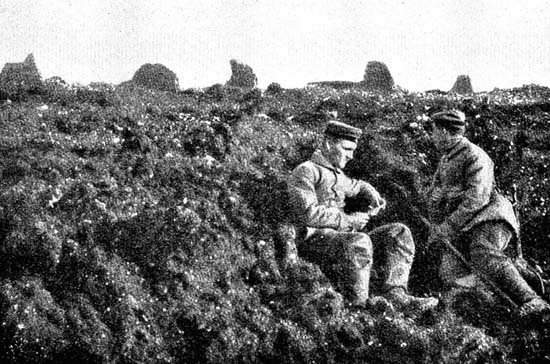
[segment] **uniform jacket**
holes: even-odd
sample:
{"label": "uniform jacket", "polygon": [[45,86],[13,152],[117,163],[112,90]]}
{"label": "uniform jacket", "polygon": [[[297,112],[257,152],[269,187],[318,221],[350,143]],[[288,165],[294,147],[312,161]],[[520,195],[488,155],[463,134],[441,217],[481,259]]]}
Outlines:
{"label": "uniform jacket", "polygon": [[518,235],[519,227],[511,202],[506,198],[496,191],[494,177],[494,164],[486,152],[463,136],[441,159],[439,164],[430,189],[430,199],[432,219],[437,223],[447,223],[452,233],[467,232],[479,223],[487,221],[506,221]]}
{"label": "uniform jacket", "polygon": [[344,211],[345,197],[354,197],[362,194],[367,197],[371,197],[377,193],[373,186],[366,182],[350,178],[343,173],[343,171],[331,165],[323,156],[320,150],[316,150],[309,160],[296,167],[291,174],[289,184],[290,204],[294,214],[297,224],[302,227],[307,227],[309,232],[313,228],[329,228],[341,231],[349,231],[351,227],[349,221],[349,216]]}

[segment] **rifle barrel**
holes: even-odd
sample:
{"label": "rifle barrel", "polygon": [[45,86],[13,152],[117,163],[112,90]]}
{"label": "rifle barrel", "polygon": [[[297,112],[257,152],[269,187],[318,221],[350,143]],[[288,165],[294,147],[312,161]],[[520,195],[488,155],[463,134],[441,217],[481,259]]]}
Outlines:
{"label": "rifle barrel", "polygon": [[509,295],[504,292],[495,282],[484,273],[477,269],[469,263],[461,252],[448,240],[441,240],[440,242],[449,250],[472,272],[477,276],[486,284],[490,286],[494,291],[496,293],[510,305],[514,308],[520,307],[511,299]]}

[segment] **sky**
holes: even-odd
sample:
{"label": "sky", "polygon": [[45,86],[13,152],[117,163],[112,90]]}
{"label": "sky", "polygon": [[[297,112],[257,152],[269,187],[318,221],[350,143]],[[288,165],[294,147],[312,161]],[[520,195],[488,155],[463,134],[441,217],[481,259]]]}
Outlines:
{"label": "sky", "polygon": [[264,88],[274,81],[288,88],[305,86],[308,82],[341,80],[362,81],[368,61],[380,61],[387,65],[396,84],[411,91],[422,91],[434,89],[450,90],[458,75],[469,74],[475,91],[488,91],[496,88],[511,88],[533,83],[550,87],[550,2],[546,0],[307,0],[130,0],[0,0],[0,67],[7,62],[20,62],[31,52],[43,78],[59,76],[69,83],[109,82],[118,83],[131,79],[136,70],[145,63],[162,63],[177,74],[181,88],[204,87],[217,83],[225,83],[231,75],[229,60],[236,59],[249,65],[257,76],[259,87]]}

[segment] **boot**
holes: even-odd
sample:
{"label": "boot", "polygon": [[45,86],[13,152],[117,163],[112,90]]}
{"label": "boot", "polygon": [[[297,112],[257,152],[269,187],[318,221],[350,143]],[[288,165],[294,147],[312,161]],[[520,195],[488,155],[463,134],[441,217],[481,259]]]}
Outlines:
{"label": "boot", "polygon": [[394,287],[385,293],[384,296],[387,299],[397,308],[402,309],[410,309],[422,312],[434,308],[438,305],[439,301],[437,298],[431,297],[416,297],[408,294],[404,288],[400,287]]}
{"label": "boot", "polygon": [[276,258],[283,268],[287,268],[297,263],[298,258],[297,243],[297,233],[296,229],[293,225],[284,223],[279,225],[276,231],[275,238],[276,236],[275,242]]}
{"label": "boot", "polygon": [[352,288],[353,296],[352,302],[358,305],[364,305],[369,297],[369,292],[370,270],[370,264],[364,267],[357,271],[354,275],[355,281]]}
{"label": "boot", "polygon": [[539,297],[536,293],[523,278],[519,272],[510,260],[501,261],[495,260],[489,260],[482,266],[478,263],[477,268],[487,275],[491,279],[496,283],[513,299],[517,302],[523,303],[527,303]]}
{"label": "boot", "polygon": [[550,304],[546,302],[546,301],[539,297],[535,297],[522,305],[519,310],[519,316],[523,318],[533,315],[539,314],[546,313],[550,314]]}
{"label": "boot", "polygon": [[550,281],[543,278],[535,268],[531,267],[523,257],[518,257],[513,260],[513,264],[518,270],[521,275],[528,284],[534,289],[537,294],[542,295],[548,290],[550,289]]}
{"label": "boot", "polygon": [[373,297],[369,297],[365,304],[365,307],[369,309],[370,311],[378,313],[389,312],[395,312],[395,308],[393,304],[386,298],[381,296],[371,296]]}

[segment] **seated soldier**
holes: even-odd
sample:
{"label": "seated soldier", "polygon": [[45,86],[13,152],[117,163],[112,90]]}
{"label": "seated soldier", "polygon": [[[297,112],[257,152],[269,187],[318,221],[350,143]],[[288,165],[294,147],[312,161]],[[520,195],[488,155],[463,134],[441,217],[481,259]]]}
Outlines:
{"label": "seated soldier", "polygon": [[[429,241],[436,243],[444,240],[453,243],[458,250],[468,258],[472,267],[480,274],[489,279],[520,305],[519,314],[523,316],[550,310],[550,305],[545,301],[528,285],[504,251],[519,234],[519,225],[510,202],[496,191],[494,176],[494,164],[487,153],[464,137],[465,127],[465,114],[456,110],[449,110],[434,114],[431,118],[433,122],[432,140],[441,154],[441,158],[431,186],[427,194],[431,209],[431,218],[433,225]],[[460,287],[479,285],[479,277],[470,273],[457,256],[448,251],[443,254],[440,269],[440,276],[447,285]]]}
{"label": "seated soldier", "polygon": [[[365,229],[369,219],[385,207],[386,202],[370,183],[347,177],[342,170],[352,158],[362,130],[334,120],[328,122],[322,143],[309,160],[296,167],[292,172],[289,183],[290,205],[296,217],[298,255],[317,264],[342,294],[354,304],[363,306],[369,297],[369,287],[372,267],[376,275],[376,288],[391,302],[400,308],[411,306],[422,310],[434,307],[439,303],[436,298],[420,298],[409,295],[407,291],[409,275],[415,251],[415,247],[411,233],[407,226],[397,223],[381,226],[370,231]],[[345,198],[362,196],[370,200],[371,211],[348,214],[344,212]]]}

